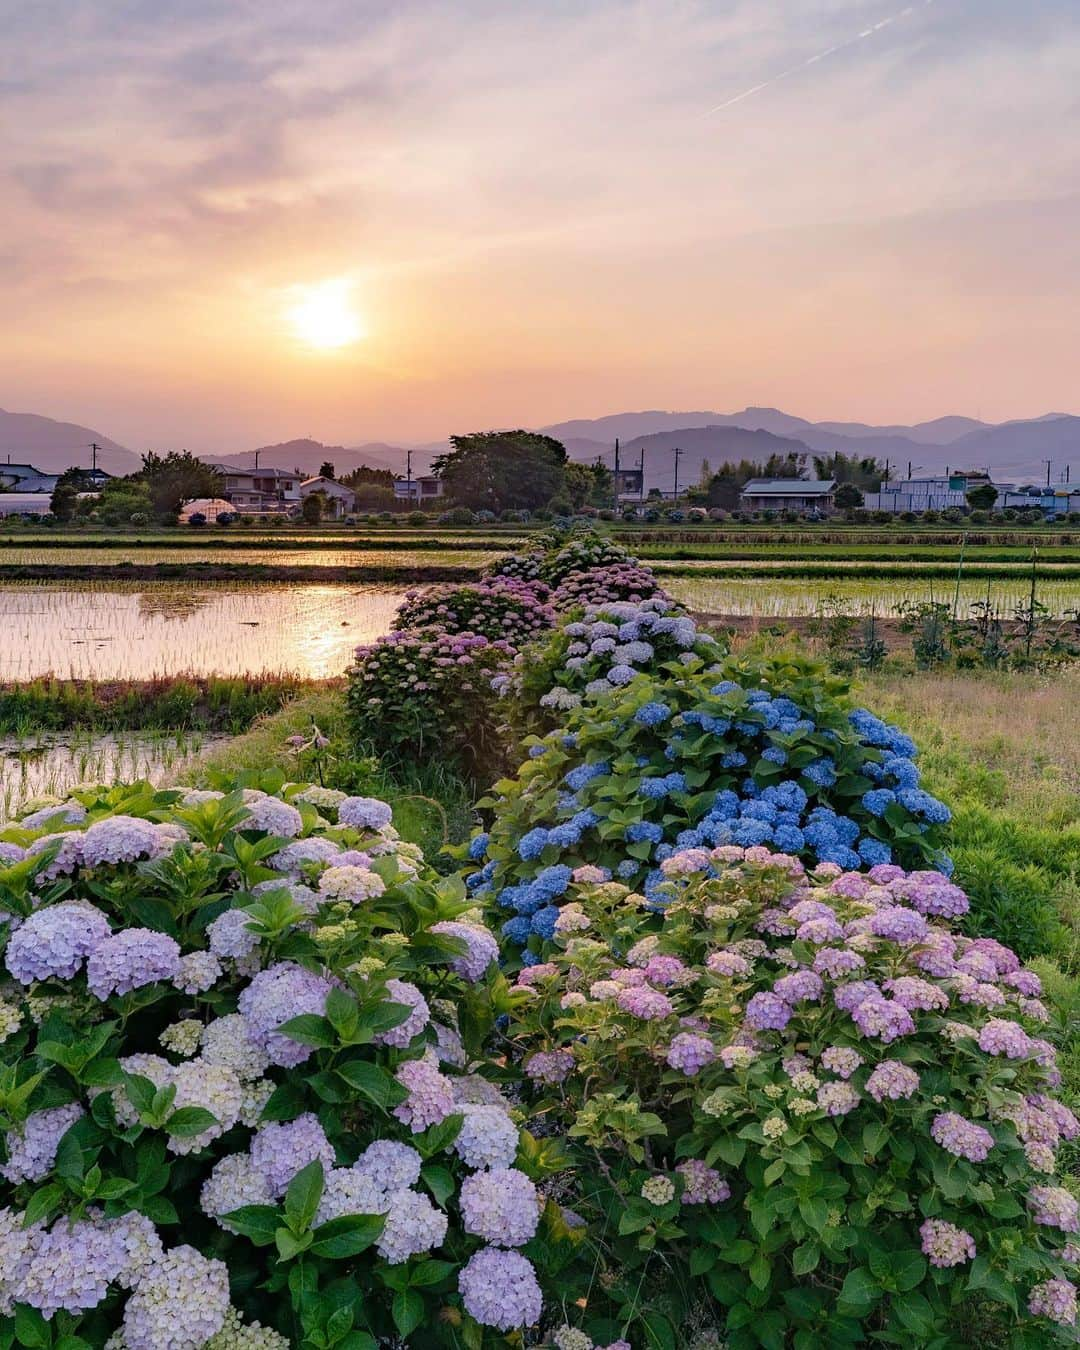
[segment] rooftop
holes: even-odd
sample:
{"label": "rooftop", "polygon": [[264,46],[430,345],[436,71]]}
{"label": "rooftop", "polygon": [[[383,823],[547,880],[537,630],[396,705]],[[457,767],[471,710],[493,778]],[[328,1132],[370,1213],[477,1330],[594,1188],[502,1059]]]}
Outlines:
{"label": "rooftop", "polygon": [[776,495],[781,496],[824,496],[834,492],[836,485],[835,480],[769,479],[752,479],[746,483],[742,490],[743,494],[762,496]]}

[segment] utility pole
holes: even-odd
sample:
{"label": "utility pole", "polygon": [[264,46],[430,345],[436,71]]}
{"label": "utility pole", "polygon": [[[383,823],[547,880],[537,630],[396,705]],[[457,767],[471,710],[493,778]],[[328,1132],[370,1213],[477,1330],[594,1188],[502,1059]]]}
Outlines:
{"label": "utility pole", "polygon": [[645,447],[642,446],[640,452],[640,500],[643,504],[645,500],[645,480],[644,476],[645,464]]}
{"label": "utility pole", "polygon": [[613,504],[616,514],[618,510],[620,485],[620,440],[616,436],[614,451],[614,473]]}
{"label": "utility pole", "polygon": [[254,469],[257,473],[259,465],[259,457],[260,451],[256,450],[254,453]]}
{"label": "utility pole", "polygon": [[97,467],[97,454],[101,447],[96,442],[89,444],[92,451],[92,471],[96,473]]}
{"label": "utility pole", "polygon": [[1044,461],[1046,465],[1046,483],[1048,487],[1051,486],[1051,471],[1052,461],[1048,459]]}
{"label": "utility pole", "polygon": [[883,478],[883,482],[887,484],[889,480],[890,462],[887,457],[885,464],[885,468]]}
{"label": "utility pole", "polygon": [[674,490],[673,499],[677,504],[678,496],[678,483],[679,461],[684,452],[680,447],[674,447]]}
{"label": "utility pole", "polygon": [[407,492],[406,499],[411,505],[412,499],[412,492],[411,485],[412,481],[411,466],[412,450],[408,448],[406,452],[407,470]]}

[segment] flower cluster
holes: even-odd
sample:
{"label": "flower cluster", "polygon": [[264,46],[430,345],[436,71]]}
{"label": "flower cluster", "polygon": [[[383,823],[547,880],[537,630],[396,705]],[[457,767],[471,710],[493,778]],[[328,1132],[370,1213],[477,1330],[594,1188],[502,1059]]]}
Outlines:
{"label": "flower cluster", "polygon": [[395,626],[400,629],[437,629],[451,634],[464,633],[479,634],[491,640],[502,639],[517,648],[537,638],[554,623],[555,611],[545,602],[549,590],[542,582],[521,580],[503,575],[480,582],[408,593],[396,616]]}
{"label": "flower cluster", "polygon": [[[771,1260],[762,1285],[791,1335],[834,1313],[853,1315],[859,1251],[888,1252],[880,1270],[905,1268],[905,1282],[946,1319],[950,1294],[929,1272],[968,1265],[979,1254],[1001,1264],[1016,1259],[1013,1278],[1031,1291],[1033,1313],[1067,1322],[1071,1287],[1048,1289],[1067,1261],[1062,1239],[1080,1230],[1080,1207],[1073,1193],[1049,1180],[1059,1143],[1080,1137],[1080,1121],[1052,1094],[1060,1076],[1031,1004],[1040,991],[1037,977],[1000,943],[960,935],[950,919],[966,911],[966,898],[948,879],[883,863],[857,873],[827,863],[811,871],[796,857],[753,846],[695,844],[663,863],[654,902],[615,879],[569,877],[558,898],[582,922],[558,927],[544,945],[545,960],[521,967],[509,1032],[530,1080],[537,1118],[580,1142],[575,1168],[584,1180],[566,1199],[589,1219],[635,1234],[679,1214],[672,1238],[723,1254],[742,1242],[755,1251],[767,1216]],[[884,1328],[906,1336],[902,1297],[885,1278],[872,1295]],[[808,1300],[799,1266],[809,1246],[821,1271]],[[1014,1194],[1026,1195],[1029,1225],[1005,1229],[1000,1220],[1022,1213]],[[648,1136],[650,1173],[642,1174],[643,1138]]]}
{"label": "flower cluster", "polygon": [[[356,1310],[389,1341],[419,1325],[436,1326],[446,1304],[508,1330],[534,1325],[541,1314],[540,1278],[520,1248],[537,1234],[542,1203],[533,1177],[519,1167],[520,1129],[496,1084],[479,1074],[485,1033],[483,986],[498,948],[456,879],[439,879],[395,832],[386,802],[292,785],[277,795],[254,789],[148,792],[144,786],[77,793],[80,810],[25,819],[0,832],[0,884],[10,906],[0,1075],[13,1086],[5,1098],[0,1193],[0,1313],[45,1344],[53,1318],[57,1337],[116,1350],[280,1350],[292,1342],[301,1298],[307,1319],[319,1285],[356,1290]],[[438,1272],[403,1322],[394,1268],[428,1257]],[[511,1256],[516,1293],[485,1303],[483,1271]],[[311,1249],[303,1279],[283,1265]]]}

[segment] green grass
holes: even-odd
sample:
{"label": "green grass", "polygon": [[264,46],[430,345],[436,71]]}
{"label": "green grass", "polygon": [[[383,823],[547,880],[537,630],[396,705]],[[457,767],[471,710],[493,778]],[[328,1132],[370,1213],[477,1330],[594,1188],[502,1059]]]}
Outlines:
{"label": "green grass", "polygon": [[185,771],[184,781],[205,786],[215,774],[235,775],[276,769],[292,780],[318,781],[320,765],[309,755],[298,756],[286,743],[288,737],[298,734],[308,735],[316,725],[331,742],[320,764],[325,785],[362,795],[375,796],[392,804],[395,825],[404,838],[420,845],[431,862],[451,868],[450,859],[437,857],[446,844],[459,843],[468,837],[476,823],[469,786],[436,760],[414,769],[396,767],[355,752],[348,744],[344,697],[338,689],[322,688],[304,694],[276,713],[262,717],[246,733],[207,753]]}

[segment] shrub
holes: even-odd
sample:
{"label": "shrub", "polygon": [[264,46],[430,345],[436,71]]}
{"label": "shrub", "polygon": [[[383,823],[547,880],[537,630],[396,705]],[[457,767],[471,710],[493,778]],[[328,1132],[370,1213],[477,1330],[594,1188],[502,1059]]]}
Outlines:
{"label": "shrub", "polygon": [[579,606],[593,606],[624,601],[639,603],[656,596],[670,604],[670,600],[663,591],[651,569],[636,562],[620,562],[569,573],[563,577],[552,596],[552,604],[558,611],[566,611]]}
{"label": "shrub", "polygon": [[407,520],[410,525],[425,526],[428,522],[428,517],[426,513],[420,510],[413,510],[408,513]]}
{"label": "shrub", "polygon": [[499,762],[502,750],[495,717],[496,698],[491,680],[510,665],[516,650],[506,641],[492,641],[480,635],[423,629],[395,631],[356,651],[356,666],[350,671],[346,698],[351,736],[357,742],[405,761],[420,761],[435,755],[480,778]]}
{"label": "shrub", "polygon": [[662,599],[649,599],[638,605],[628,602],[588,609],[580,618],[564,622],[543,641],[518,654],[504,688],[508,720],[519,736],[546,733],[561,725],[567,710],[611,693],[616,686],[607,677],[621,666],[655,675],[682,670],[695,659],[718,661],[726,651],[714,637],[698,630],[695,622]]}
{"label": "shrub", "polygon": [[877,866],[868,875],[827,868],[808,878],[797,861],[760,850],[690,848],[666,861],[661,915],[588,867],[575,877],[543,963],[521,972],[518,985],[531,996],[515,1006],[509,1034],[532,1085],[532,1111],[571,1142],[574,1184],[565,1199],[589,1226],[592,1286],[581,1319],[589,1340],[614,1322],[633,1345],[676,1345],[704,1302],[715,1310],[731,1350],[760,1347],[966,1344],[976,1301],[1000,1344],[1035,1347],[1070,1339],[1076,1292],[1064,1276],[1074,1260],[1078,1201],[1052,1179],[1055,1147],[1080,1131],[1074,1114],[1049,1095],[1058,1080],[1037,976],[997,941],[958,938],[948,922],[967,908],[963,893],[939,875]]}
{"label": "shrub", "polygon": [[740,679],[719,679],[716,668],[654,678],[615,668],[607,679],[625,686],[598,702],[568,711],[563,728],[537,741],[515,779],[501,781],[481,805],[495,811],[484,866],[470,884],[525,920],[503,932],[536,948],[573,868],[587,864],[607,868],[651,898],[663,880],[660,865],[675,847],[768,844],[816,863],[831,862],[848,869],[888,862],[948,864],[939,851],[940,826],[949,820],[949,810],[920,788],[912,740],[863,709],[850,710],[841,697],[846,686],[814,664],[793,657],[749,665],[730,658],[723,671]]}
{"label": "shrub", "polygon": [[708,518],[708,512],[706,508],[702,507],[690,507],[686,514],[688,521],[695,523],[704,523]]}
{"label": "shrub", "polygon": [[542,542],[550,545],[541,565],[541,576],[554,587],[572,574],[634,561],[627,550],[621,545],[609,537],[587,530],[567,538],[558,536]]}
{"label": "shrub", "polygon": [[138,511],[132,513],[129,519],[131,525],[138,526],[146,526],[149,522],[149,515],[145,512]]}
{"label": "shrub", "polygon": [[197,527],[204,526],[207,522],[207,516],[202,512],[193,512],[189,517],[188,523],[192,526]]}
{"label": "shrub", "polygon": [[[467,1307],[494,1320],[474,1286],[489,1240],[517,1249],[536,1229],[540,1208],[531,1179],[515,1167],[519,1133],[495,1084],[463,1069],[477,1054],[499,1002],[494,940],[466,914],[459,881],[436,879],[389,825],[390,809],[381,802],[294,784],[284,799],[259,792],[154,793],[145,784],[100,796],[81,792],[48,820],[27,819],[3,832],[0,896],[19,922],[6,937],[2,1064],[5,1152],[1,1232],[4,1308],[20,1344],[186,1350],[331,1344],[372,1347],[419,1335],[409,1344],[451,1346],[482,1334]],[[505,1319],[506,1328],[537,1320],[539,1297],[531,1264],[513,1257],[529,1298]]]}
{"label": "shrub", "polygon": [[440,524],[456,526],[468,526],[476,523],[475,513],[467,507],[457,506],[441,513],[437,519]]}
{"label": "shrub", "polygon": [[450,633],[475,633],[492,640],[502,638],[516,647],[537,638],[553,624],[555,615],[552,607],[544,602],[549,588],[542,582],[527,582],[509,577],[501,576],[480,583],[443,587],[408,593],[398,611],[395,622],[397,628],[438,628]]}
{"label": "shrub", "polygon": [[525,552],[503,555],[484,569],[484,578],[510,578],[532,583],[540,580],[543,552],[530,550]]}
{"label": "shrub", "polygon": [[493,523],[496,519],[496,513],[486,508],[481,508],[476,511],[476,519],[477,523]]}

